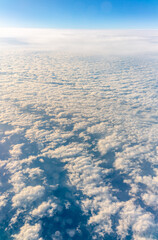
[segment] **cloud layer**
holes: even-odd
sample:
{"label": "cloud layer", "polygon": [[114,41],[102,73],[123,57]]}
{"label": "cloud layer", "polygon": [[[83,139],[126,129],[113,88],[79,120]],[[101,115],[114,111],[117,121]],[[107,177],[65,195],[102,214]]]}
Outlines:
{"label": "cloud layer", "polygon": [[0,41],[2,49],[7,48],[12,48],[30,50],[44,50],[51,51],[76,53],[89,54],[117,55],[140,54],[158,53],[158,30],[70,30],[48,29],[0,29]]}
{"label": "cloud layer", "polygon": [[[77,54],[38,51],[36,50],[46,45],[45,34],[42,41],[39,37],[39,45],[36,39],[38,31],[41,36],[44,30],[28,31],[29,51],[21,47],[4,50],[1,55],[0,92],[0,172],[0,224],[0,238],[26,239],[96,239],[100,240],[108,238],[114,239],[153,240],[157,239],[158,233],[157,228],[158,190],[157,183],[158,179],[157,160],[158,148],[157,144],[158,140],[157,115],[158,115],[157,82],[158,70],[157,55],[133,55],[118,56]],[[123,42],[117,38],[120,33],[108,31],[108,38]],[[32,39],[38,48],[31,52]],[[64,37],[62,29],[60,38],[61,39],[69,39],[71,34]],[[50,36],[52,40],[52,30],[45,30],[47,34],[51,32]],[[97,34],[103,35],[103,30]],[[19,36],[25,34],[18,32]],[[49,43],[47,48],[51,49]]]}

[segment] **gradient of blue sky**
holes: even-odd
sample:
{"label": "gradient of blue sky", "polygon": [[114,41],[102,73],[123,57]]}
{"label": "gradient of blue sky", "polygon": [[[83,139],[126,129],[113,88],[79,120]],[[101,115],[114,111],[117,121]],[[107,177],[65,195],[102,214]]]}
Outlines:
{"label": "gradient of blue sky", "polygon": [[129,28],[157,28],[158,24],[158,0],[112,0],[108,1],[100,0],[81,0],[77,1],[73,0],[0,0],[0,27],[37,27],[60,28]]}

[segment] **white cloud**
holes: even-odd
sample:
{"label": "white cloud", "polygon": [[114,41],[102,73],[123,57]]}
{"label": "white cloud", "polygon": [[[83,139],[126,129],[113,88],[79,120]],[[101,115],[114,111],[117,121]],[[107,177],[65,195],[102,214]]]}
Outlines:
{"label": "white cloud", "polygon": [[42,204],[40,205],[35,209],[31,212],[32,215],[40,218],[41,217],[46,216],[44,215],[49,216],[53,216],[54,210],[56,209],[57,205],[53,202],[51,202],[50,200],[47,202],[42,202]]}
{"label": "white cloud", "polygon": [[5,131],[5,135],[8,135],[6,136],[10,135],[9,136],[15,134],[19,134],[20,133],[25,129],[21,128],[18,127],[14,129],[9,131]]}
{"label": "white cloud", "polygon": [[18,171],[14,173],[12,171],[12,174],[10,178],[9,183],[11,183],[13,187],[13,191],[16,193],[18,193],[24,188],[26,184],[25,185],[26,179],[26,178],[23,173],[22,171]]}
{"label": "white cloud", "polygon": [[0,198],[0,211],[5,205],[6,207],[7,200],[7,196],[8,198],[7,194],[3,194],[5,195],[1,195]]}
{"label": "white cloud", "polygon": [[99,124],[93,125],[92,127],[88,127],[87,130],[87,132],[94,134],[101,134],[99,135],[104,134],[105,134],[106,128],[107,128],[107,124],[105,123],[101,123]]}
{"label": "white cloud", "polygon": [[[124,203],[124,206],[121,212],[120,213],[121,219],[120,217],[118,228],[117,226],[118,235],[120,235],[121,239],[125,239],[128,234],[128,232],[132,227],[133,235],[133,239],[135,240],[144,238],[145,240],[150,239],[154,239],[154,232],[155,231],[157,227],[157,225],[154,220],[154,216],[150,213],[146,213],[141,207],[137,207],[134,203],[134,199],[132,199]],[[154,228],[155,230],[153,231]]]}
{"label": "white cloud", "polygon": [[68,52],[95,54],[97,53],[101,54],[112,55],[132,54],[153,53],[158,52],[158,43],[157,45],[158,34],[157,30],[68,30],[46,29],[0,29],[0,36],[1,48],[8,48],[12,47],[17,48],[42,50],[51,50],[61,52],[65,51]]}
{"label": "white cloud", "polygon": [[10,151],[11,157],[15,159],[16,159],[20,156],[22,152],[21,149],[24,144],[15,144],[17,145],[13,145],[12,149]]}
{"label": "white cloud", "polygon": [[51,158],[64,158],[71,157],[80,153],[83,149],[83,145],[81,143],[80,145],[78,144],[73,143],[67,146],[62,146],[58,148],[57,148],[54,150],[49,150],[45,153],[43,153],[43,156],[47,156]]}
{"label": "white cloud", "polygon": [[26,206],[37,199],[42,197],[44,193],[44,187],[39,185],[34,187],[33,186],[29,186],[22,189],[21,192],[17,193],[12,199],[13,205],[13,207],[21,207]]}
{"label": "white cloud", "polygon": [[41,240],[43,239],[39,237],[39,231],[41,230],[41,226],[40,224],[30,225],[29,223],[25,223],[25,224],[22,228],[21,226],[20,233],[18,234],[12,235],[13,238],[17,240]]}
{"label": "white cloud", "polygon": [[88,123],[86,122],[79,122],[75,124],[74,127],[74,131],[79,131],[77,130],[85,129],[87,127]]}
{"label": "white cloud", "polygon": [[84,212],[86,213],[90,212],[91,213],[89,217],[88,224],[92,225],[95,232],[102,236],[106,233],[112,233],[112,228],[111,215],[116,213],[123,204],[118,202],[116,198],[111,195],[110,190],[110,186],[106,185],[102,180],[102,176],[103,174],[107,175],[109,171],[105,171],[101,168],[97,166],[97,162],[95,165],[90,157],[84,156],[83,155],[84,152],[82,150],[82,156],[74,158],[68,158],[62,161],[66,161],[67,163],[65,167],[68,171],[71,185],[74,185],[78,190],[82,191],[84,196],[81,201],[81,205]]}
{"label": "white cloud", "polygon": [[152,206],[157,209],[158,207],[158,194],[155,194],[149,191],[150,192],[142,194],[142,198],[145,202],[147,206],[148,205]]}
{"label": "white cloud", "polygon": [[118,135],[115,131],[112,135],[108,136],[104,139],[99,140],[98,145],[98,149],[102,155],[106,154],[109,150],[115,149],[120,146],[123,141],[122,136],[119,136],[119,133]]}
{"label": "white cloud", "polygon": [[42,171],[39,167],[37,168],[28,168],[22,172],[29,174],[28,175],[28,177],[31,179],[33,179],[37,177],[41,176],[41,175],[43,171],[43,169]]}

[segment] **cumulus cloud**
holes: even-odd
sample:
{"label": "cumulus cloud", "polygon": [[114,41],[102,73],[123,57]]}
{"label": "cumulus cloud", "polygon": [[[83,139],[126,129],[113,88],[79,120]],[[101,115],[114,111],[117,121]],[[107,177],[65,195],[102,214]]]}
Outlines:
{"label": "cumulus cloud", "polygon": [[[157,138],[158,134],[157,121],[157,43],[152,41],[157,39],[157,31],[102,31],[32,30],[27,29],[0,33],[3,38],[3,50],[1,55],[2,67],[0,83],[1,102],[0,107],[0,134],[2,138],[0,145],[0,189],[2,197],[0,199],[1,213],[10,227],[15,239],[27,239],[27,228],[31,239],[33,231],[36,239],[40,239],[40,225],[44,234],[45,219],[54,216],[51,220],[59,223],[63,216],[62,229],[57,228],[57,223],[50,230],[52,239],[73,238],[78,238],[77,228],[92,229],[90,238],[97,239],[113,234],[123,240],[128,236],[133,239],[154,239],[157,233],[156,213],[157,209],[157,197],[158,193],[157,182],[158,173],[157,168]],[[67,216],[64,211],[69,212],[73,219],[74,211],[75,206],[75,221],[69,222],[69,226],[64,228]],[[155,55],[141,56],[131,56],[132,53],[152,53],[154,48]],[[9,205],[10,210],[7,216],[3,213],[3,207]],[[4,48],[4,37],[14,37],[7,42],[7,49]],[[15,44],[14,39],[19,38],[24,44]],[[111,56],[114,52],[118,54],[131,54],[127,56]],[[77,50],[84,54],[69,54]],[[95,56],[87,53],[100,53],[104,54]],[[58,52],[51,52],[55,45]],[[21,227],[18,222],[22,223],[22,219],[25,226]],[[87,222],[82,223],[82,215]],[[85,45],[81,44],[86,38]],[[37,51],[49,49],[49,51]],[[6,230],[10,238],[10,232]],[[12,51],[8,51],[11,46]],[[68,51],[64,53],[67,47]]]}
{"label": "cumulus cloud", "polygon": [[5,131],[5,135],[9,136],[12,135],[21,133],[21,132],[25,129],[21,128],[18,127],[14,129],[9,131]]}
{"label": "cumulus cloud", "polygon": [[22,207],[28,204],[29,204],[39,198],[43,196],[44,192],[44,187],[39,185],[34,187],[33,186],[29,186],[22,189],[22,191],[18,193],[12,198],[13,206],[14,207],[20,207],[18,206]]}
{"label": "cumulus cloud", "polygon": [[88,132],[93,134],[97,134],[102,135],[100,134],[105,134],[106,129],[107,125],[108,124],[102,123],[98,124],[97,124],[87,128],[87,130]]}
{"label": "cumulus cloud", "polygon": [[51,202],[50,200],[47,202],[42,202],[42,204],[38,206],[39,207],[35,209],[30,213],[34,216],[39,217],[48,216],[52,216],[55,209],[56,209],[57,205],[53,202]]}
{"label": "cumulus cloud", "polygon": [[148,193],[142,194],[142,198],[148,206],[149,205],[150,205],[156,208],[158,207],[158,194],[155,194],[149,191]]}
{"label": "cumulus cloud", "polygon": [[7,200],[7,194],[3,194],[5,195],[1,195],[0,198],[0,211],[1,209],[2,208],[5,206],[6,206]]}
{"label": "cumulus cloud", "polygon": [[22,171],[16,171],[17,169],[15,171],[15,173],[12,172],[9,182],[10,183],[11,183],[13,187],[13,191],[16,193],[20,192],[25,186],[26,184],[25,185],[26,178],[23,173]]}
{"label": "cumulus cloud", "polygon": [[74,158],[66,158],[67,164],[65,167],[68,170],[69,174],[70,183],[75,186],[79,190],[83,192],[84,196],[81,202],[82,209],[85,213],[90,212],[91,214],[88,221],[88,224],[92,225],[94,229],[94,232],[99,234],[99,236],[104,236],[105,232],[110,234],[112,232],[112,228],[111,215],[116,213],[118,211],[122,204],[118,202],[116,198],[111,195],[110,190],[110,186],[106,186],[102,180],[102,175],[110,173],[108,171],[102,172],[103,169],[99,167],[94,163],[90,157],[84,156]]}
{"label": "cumulus cloud", "polygon": [[28,223],[24,223],[26,224],[22,227],[21,228],[19,234],[12,235],[13,238],[17,240],[22,240],[20,239],[27,240],[42,240],[42,238],[39,238],[39,232],[41,229],[41,225],[39,224],[31,225]]}
{"label": "cumulus cloud", "polygon": [[[138,239],[146,239],[144,240],[150,239],[154,239],[155,231],[156,233],[157,224],[155,223],[154,216],[150,213],[146,213],[141,207],[137,207],[135,203],[133,198],[125,203],[123,208],[121,212],[120,213],[121,219],[120,217],[118,228],[117,226],[118,235],[120,235],[122,239],[125,239],[129,232],[130,228],[132,228],[133,234],[133,239],[137,240]],[[154,231],[152,230],[155,229]]]}
{"label": "cumulus cloud", "polygon": [[101,153],[102,155],[106,154],[109,150],[115,149],[120,146],[123,141],[122,136],[119,136],[119,133],[118,135],[115,131],[112,135],[108,136],[104,139],[100,139],[98,143],[98,149]]}
{"label": "cumulus cloud", "polygon": [[80,144],[81,145],[73,143],[67,146],[62,146],[58,148],[57,148],[54,150],[49,150],[45,153],[43,153],[43,156],[47,156],[53,158],[64,158],[71,157],[75,155],[77,155],[83,150],[83,146],[84,145]]}
{"label": "cumulus cloud", "polygon": [[28,168],[22,172],[27,173],[29,178],[33,179],[40,176],[41,175],[43,171],[38,167],[39,168]]}
{"label": "cumulus cloud", "polygon": [[21,151],[21,147],[25,144],[15,144],[17,145],[13,145],[12,150],[11,148],[10,153],[13,159],[14,157],[15,159],[19,157],[22,152]]}

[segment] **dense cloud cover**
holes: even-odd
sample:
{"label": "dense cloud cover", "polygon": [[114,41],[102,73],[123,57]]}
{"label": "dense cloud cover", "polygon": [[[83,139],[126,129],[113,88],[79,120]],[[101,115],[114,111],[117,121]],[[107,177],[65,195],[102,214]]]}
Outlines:
{"label": "dense cloud cover", "polygon": [[158,238],[157,210],[158,206],[158,170],[157,166],[158,142],[157,114],[158,110],[158,78],[158,66],[156,54],[152,55],[118,55],[120,49],[115,56],[84,54],[53,52],[35,51],[6,49],[1,53],[0,92],[0,172],[0,239],[48,240],[85,239],[118,239],[153,240]]}
{"label": "dense cloud cover", "polygon": [[87,54],[91,55],[95,54],[110,55],[128,55],[150,53],[158,53],[158,30],[98,30],[79,30],[47,29],[20,29],[12,28],[8,29],[2,28],[4,29],[0,29],[0,49],[9,48],[23,49],[27,50],[54,51],[60,53],[64,52],[82,54]]}

